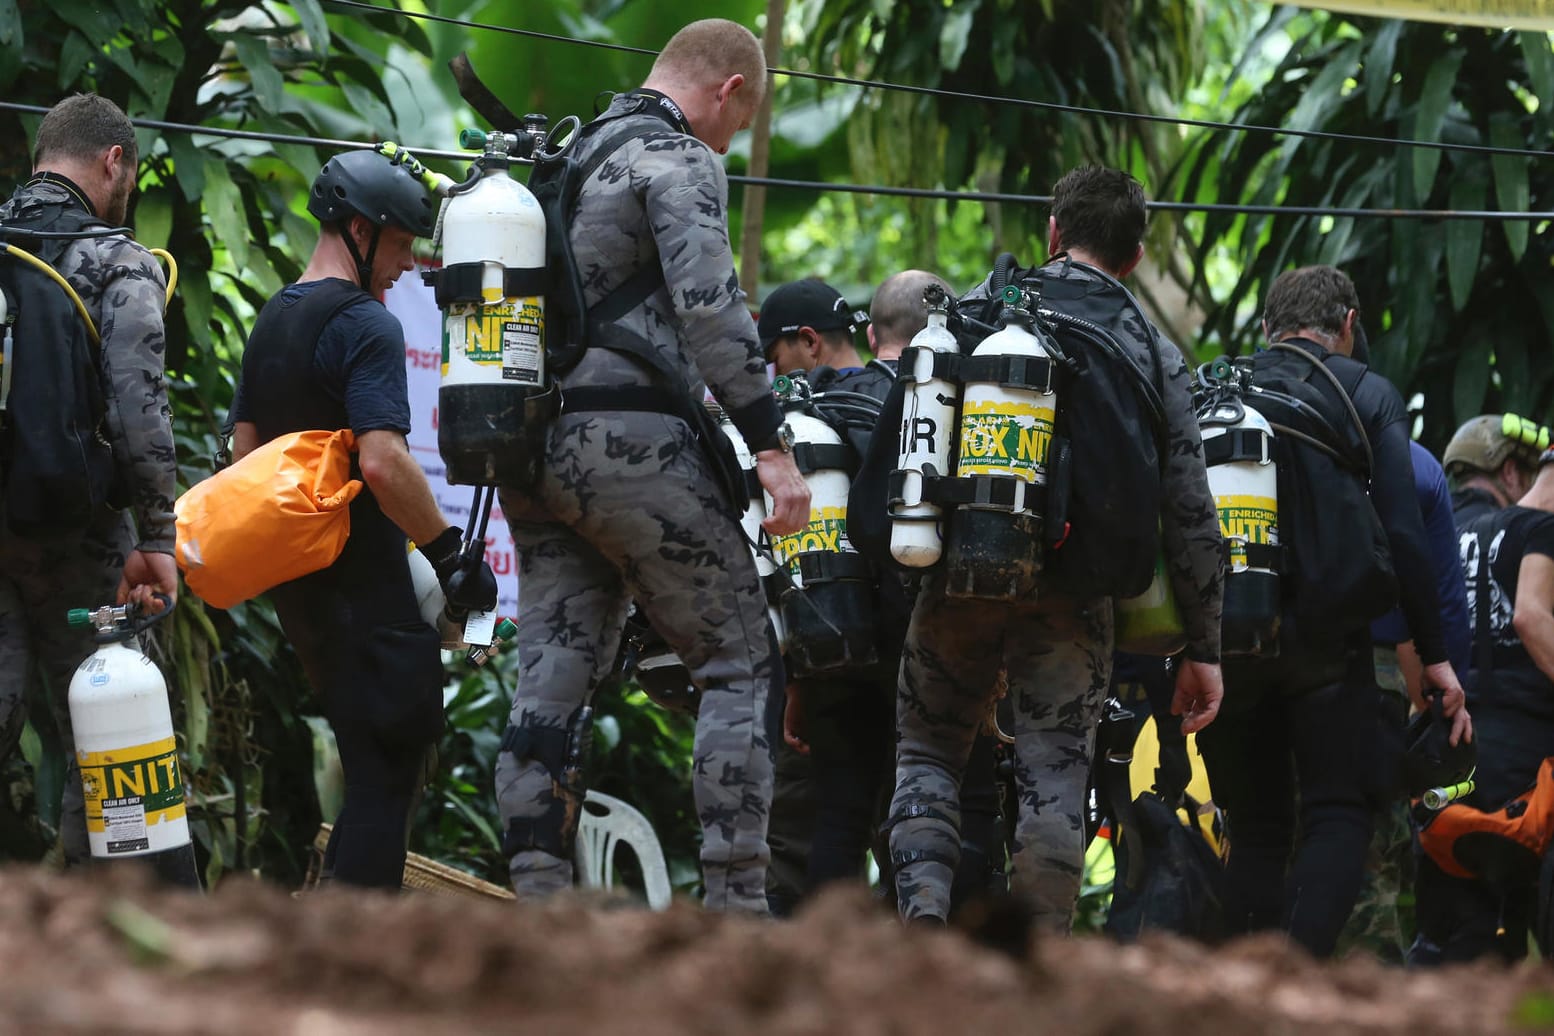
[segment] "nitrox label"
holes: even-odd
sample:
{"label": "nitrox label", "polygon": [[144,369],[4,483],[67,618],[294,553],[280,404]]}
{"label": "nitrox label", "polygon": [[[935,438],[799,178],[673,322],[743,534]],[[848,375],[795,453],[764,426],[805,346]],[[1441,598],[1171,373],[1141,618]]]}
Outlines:
{"label": "nitrox label", "polygon": [[175,738],[170,737],[158,741],[101,752],[78,752],[88,832],[97,835],[105,835],[108,853],[145,852],[149,847],[147,826],[185,819],[184,789],[178,767]]}
{"label": "nitrox label", "polygon": [[1230,555],[1233,571],[1242,571],[1248,567],[1244,544],[1249,543],[1275,545],[1279,544],[1277,504],[1274,500],[1266,497],[1247,495],[1226,495],[1218,498],[1218,512],[1222,535],[1230,545]]}
{"label": "nitrox label", "polygon": [[847,536],[845,508],[822,507],[811,509],[809,522],[804,529],[793,535],[773,537],[773,549],[777,560],[795,573],[799,570],[795,558],[801,554],[815,552],[853,552]]}
{"label": "nitrox label", "polygon": [[1051,407],[1025,403],[986,401],[967,401],[963,407],[959,442],[958,475],[1015,475],[1029,482],[1044,482],[1055,411]]}
{"label": "nitrox label", "polygon": [[443,372],[446,376],[450,351],[461,351],[476,365],[500,368],[504,380],[538,382],[543,348],[544,320],[543,301],[537,297],[500,300],[479,305],[471,303],[450,305],[444,322]]}

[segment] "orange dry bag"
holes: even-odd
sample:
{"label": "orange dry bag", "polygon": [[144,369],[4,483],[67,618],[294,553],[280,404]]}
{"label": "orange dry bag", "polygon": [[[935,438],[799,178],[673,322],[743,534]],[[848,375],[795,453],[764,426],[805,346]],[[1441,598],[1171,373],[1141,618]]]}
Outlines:
{"label": "orange dry bag", "polygon": [[350,533],[349,505],[364,485],[350,476],[355,437],[349,429],[337,431],[308,430],[279,436],[183,494],[176,502],[176,560],[190,589],[204,601],[219,608],[229,608],[278,585],[328,566],[338,558]]}

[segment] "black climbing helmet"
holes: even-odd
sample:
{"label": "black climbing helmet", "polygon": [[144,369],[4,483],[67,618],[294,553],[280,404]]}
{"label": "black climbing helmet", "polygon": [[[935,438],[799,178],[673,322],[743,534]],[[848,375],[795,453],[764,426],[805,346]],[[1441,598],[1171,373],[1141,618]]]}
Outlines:
{"label": "black climbing helmet", "polygon": [[326,162],[313,182],[307,206],[309,213],[325,224],[343,221],[355,212],[378,226],[393,224],[418,236],[429,237],[433,232],[437,210],[433,196],[402,161],[393,160],[374,148],[337,154]]}

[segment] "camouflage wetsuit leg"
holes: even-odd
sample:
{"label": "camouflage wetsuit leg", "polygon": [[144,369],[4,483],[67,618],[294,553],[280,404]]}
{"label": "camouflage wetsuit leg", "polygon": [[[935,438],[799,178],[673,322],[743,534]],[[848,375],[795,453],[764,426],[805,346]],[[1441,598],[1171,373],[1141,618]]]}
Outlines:
{"label": "camouflage wetsuit leg", "polygon": [[68,609],[113,603],[126,556],[134,541],[129,519],[124,513],[106,512],[84,533],[48,540],[20,539],[0,530],[0,756],[13,751],[25,719],[25,686],[34,673],[41,675],[67,760],[61,816],[61,834],[66,864],[82,863],[89,858],[83,798],[68,706],[69,683],[78,665],[95,650],[91,632],[66,626]]}
{"label": "camouflage wetsuit leg", "polygon": [[515,889],[522,894],[545,894],[569,880],[581,781],[563,792],[546,761],[565,756],[566,724],[613,659],[629,596],[683,661],[702,694],[692,764],[696,808],[703,831],[701,854],[708,907],[765,913],[766,829],[772,786],[771,753],[763,721],[765,700],[779,671],[762,592],[735,514],[716,488],[707,462],[683,421],[654,413],[564,414],[551,431],[548,460],[530,507],[516,493],[502,496],[520,556],[519,684],[497,769],[497,787]]}
{"label": "camouflage wetsuit leg", "polygon": [[952,876],[959,859],[959,785],[1000,666],[1007,664],[1015,711],[1015,771],[1019,789],[1012,888],[1032,902],[1038,922],[1066,932],[1080,885],[1083,863],[1082,812],[1096,717],[1109,681],[1112,636],[1110,607],[1080,608],[1070,601],[1056,600],[1025,608],[1001,602],[954,601],[943,596],[941,580],[933,579],[919,597],[903,658],[898,714],[897,787],[890,814],[892,859],[897,867],[898,900],[903,917],[947,916]]}
{"label": "camouflage wetsuit leg", "polygon": [[1014,771],[1019,794],[1012,857],[1012,890],[1033,906],[1037,923],[1050,930],[1067,933],[1081,887],[1085,855],[1084,818],[1087,784],[1100,709],[1110,682],[1113,641],[1112,614],[1109,600],[1078,607],[1073,602],[1052,600],[1032,611],[1022,611],[1006,631],[1004,650],[1014,714]]}
{"label": "camouflage wetsuit leg", "polygon": [[1001,602],[953,600],[944,596],[942,575],[928,578],[915,604],[903,655],[897,701],[896,786],[889,813],[890,847],[900,913],[905,920],[949,916],[953,878],[961,857],[959,788],[979,728],[995,692],[995,679],[1002,664],[1000,646],[1011,606]]}

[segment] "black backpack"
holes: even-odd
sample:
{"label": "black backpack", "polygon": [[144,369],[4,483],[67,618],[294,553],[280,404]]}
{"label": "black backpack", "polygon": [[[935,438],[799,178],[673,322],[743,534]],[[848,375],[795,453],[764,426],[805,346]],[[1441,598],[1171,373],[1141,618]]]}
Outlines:
{"label": "black backpack", "polygon": [[[1162,362],[1157,334],[1128,290],[1103,271],[1086,266],[1086,272],[1103,279],[1109,290],[1100,295],[1093,291],[1094,280],[1062,277],[1073,261],[1020,271],[1008,255],[997,263],[990,284],[990,301],[975,318],[987,325],[996,317],[997,299],[1005,283],[1023,283],[1040,293],[1039,315],[1069,364],[1060,392],[1050,453],[1046,519],[1049,544],[1041,584],[1084,599],[1099,596],[1133,597],[1149,589],[1160,547],[1162,470],[1166,455]],[[1130,310],[1150,348],[1152,369],[1143,369],[1110,329],[1120,302]]]}
{"label": "black backpack", "polygon": [[1274,431],[1279,501],[1279,533],[1284,552],[1283,596],[1297,635],[1306,642],[1332,640],[1359,629],[1396,606],[1399,592],[1387,538],[1368,491],[1374,457],[1364,426],[1351,397],[1369,368],[1352,361],[1339,364],[1337,374],[1321,359],[1297,346],[1280,342],[1253,356],[1252,388],[1243,401],[1266,418]]}
{"label": "black backpack", "polygon": [[99,345],[86,317],[56,280],[17,253],[26,253],[55,268],[74,238],[67,236],[38,236],[32,232],[84,236],[109,225],[83,212],[65,209],[52,211],[47,222],[0,225],[0,293],[4,300],[4,350],[5,410],[0,413],[0,483],[7,527],[18,535],[37,538],[82,530],[105,506],[123,506],[122,484],[105,427],[106,406]]}

